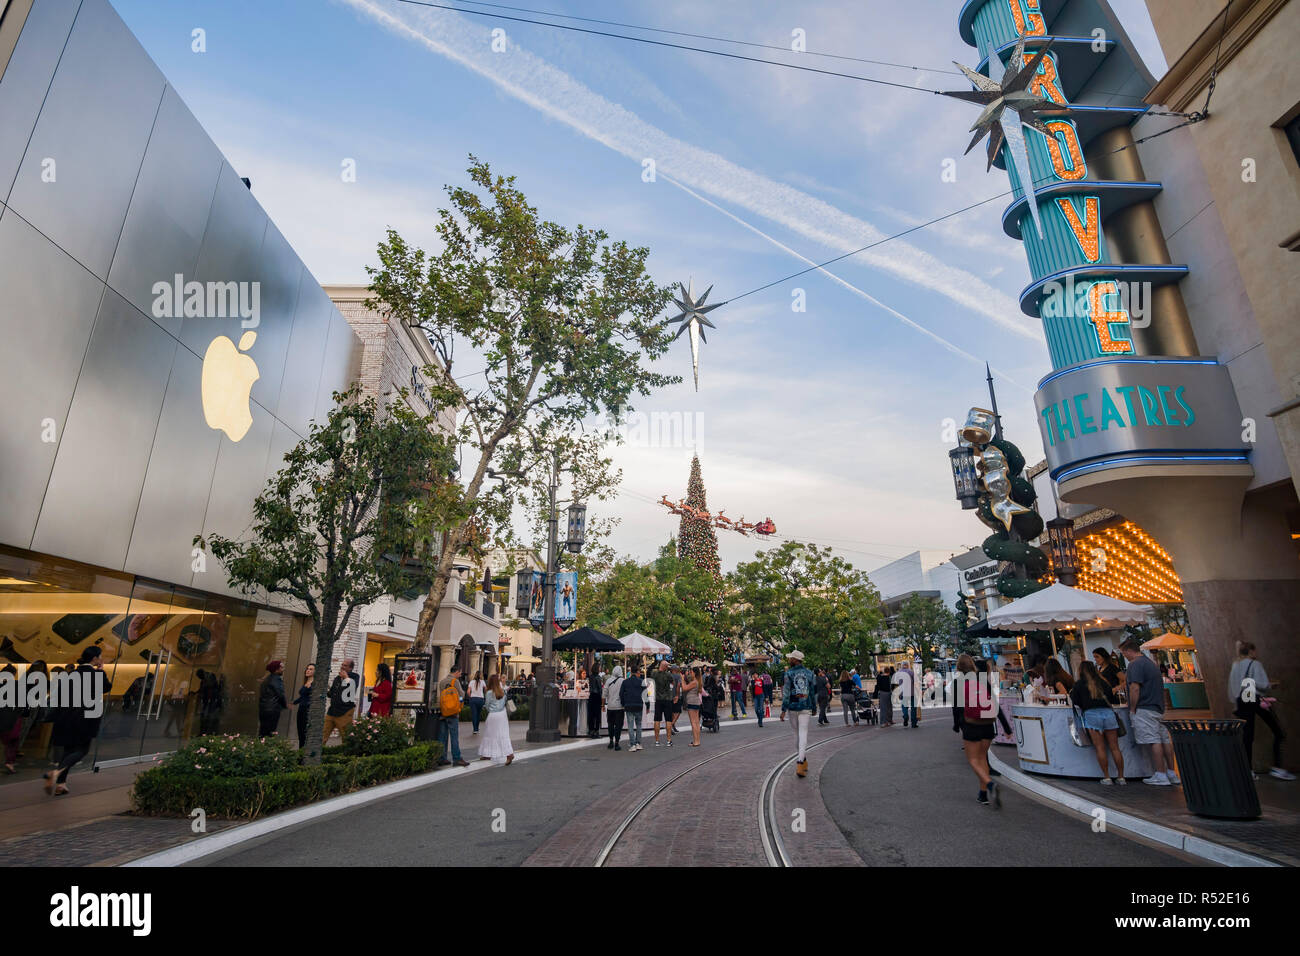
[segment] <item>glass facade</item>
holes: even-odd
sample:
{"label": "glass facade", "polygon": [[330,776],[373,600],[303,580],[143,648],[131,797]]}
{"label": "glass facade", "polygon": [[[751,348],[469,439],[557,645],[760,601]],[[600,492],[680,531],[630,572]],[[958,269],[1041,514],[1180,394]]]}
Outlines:
{"label": "glass facade", "polygon": [[[110,686],[93,758],[80,766],[135,760],[174,750],[193,736],[210,733],[258,733],[258,694],[269,660],[285,661],[285,689],[291,700],[312,650],[312,633],[306,617],[262,608],[229,598],[34,553],[0,547],[0,666],[12,663],[20,675],[40,661],[52,672],[73,665],[86,647],[99,645]],[[21,775],[10,780],[28,779],[45,770],[51,757],[51,723],[34,723],[26,735]],[[295,738],[288,710],[283,713],[277,733]]]}

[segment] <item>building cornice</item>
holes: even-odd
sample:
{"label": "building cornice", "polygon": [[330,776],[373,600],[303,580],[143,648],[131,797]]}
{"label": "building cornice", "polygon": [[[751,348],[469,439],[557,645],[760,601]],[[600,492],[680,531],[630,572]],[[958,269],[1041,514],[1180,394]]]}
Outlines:
{"label": "building cornice", "polygon": [[[1145,97],[1146,103],[1164,105],[1177,112],[1196,107],[1198,99],[1208,84],[1217,56],[1221,55],[1220,70],[1235,57],[1289,0],[1235,0],[1228,11],[1226,33],[1222,13],[1212,20],[1187,50],[1183,52]],[[1222,36],[1222,51],[1219,55],[1220,36]]]}

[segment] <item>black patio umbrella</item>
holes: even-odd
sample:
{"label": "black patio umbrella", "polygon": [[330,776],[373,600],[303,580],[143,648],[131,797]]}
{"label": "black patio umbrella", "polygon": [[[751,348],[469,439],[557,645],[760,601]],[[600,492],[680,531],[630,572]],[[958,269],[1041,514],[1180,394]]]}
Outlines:
{"label": "black patio umbrella", "polygon": [[624,647],[620,642],[608,635],[589,627],[582,627],[553,641],[552,648],[556,651],[572,651],[576,650],[600,652],[613,652],[620,653],[624,651]]}

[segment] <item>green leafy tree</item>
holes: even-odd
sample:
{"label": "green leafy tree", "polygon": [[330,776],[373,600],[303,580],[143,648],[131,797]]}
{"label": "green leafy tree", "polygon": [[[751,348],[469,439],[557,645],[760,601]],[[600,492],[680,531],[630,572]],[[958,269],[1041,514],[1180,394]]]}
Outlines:
{"label": "green leafy tree", "polygon": [[955,628],[954,615],[936,598],[913,594],[903,603],[892,624],[893,633],[903,646],[908,648],[921,658],[923,668],[928,670],[933,666],[935,646],[948,646]]}
{"label": "green leafy tree", "polygon": [[884,617],[879,594],[866,575],[828,549],[797,542],[784,542],[780,547],[756,554],[756,561],[741,563],[728,579],[726,607],[723,616],[724,628],[752,650],[763,651],[778,659],[794,647],[804,652],[809,664],[836,669],[856,668],[863,673],[870,671]]}
{"label": "green leafy tree", "polygon": [[628,557],[617,561],[601,576],[580,587],[579,621],[620,638],[634,630],[667,644],[673,649],[675,659],[688,660],[696,656],[715,662],[722,651],[721,644],[713,630],[713,617],[707,606],[718,599],[718,584],[714,577],[691,562],[677,557],[675,543],[670,541],[655,561],[642,564]]}
{"label": "green leafy tree", "polygon": [[[556,451],[571,470],[574,498],[608,496],[620,478],[600,450],[608,437],[581,431],[584,420],[602,414],[617,422],[631,397],[680,380],[650,371],[648,365],[668,349],[669,336],[657,318],[671,298],[670,288],[657,286],[645,269],[648,250],[609,240],[605,231],[580,226],[569,228],[541,219],[511,178],[493,175],[487,164],[470,157],[469,187],[448,186],[449,207],[440,211],[437,232],[441,251],[431,256],[391,229],[378,248],[379,267],[369,267],[373,305],[427,336],[439,359],[439,367],[426,368],[434,414],[444,421],[453,413],[460,418],[454,434],[467,456],[460,503],[462,523],[443,537],[430,588],[417,623],[416,644],[427,650],[456,555],[482,547],[489,536],[507,526],[516,503],[534,513],[545,510],[545,490]],[[471,363],[463,372],[453,363],[458,351]]]}
{"label": "green leafy tree", "polygon": [[447,474],[453,459],[450,444],[402,401],[395,402],[381,415],[373,398],[360,398],[357,385],[334,395],[335,404],[324,424],[313,423],[309,434],[285,456],[284,465],[255,500],[249,537],[236,541],[217,535],[194,543],[211,551],[225,568],[231,585],[243,592],[280,594],[301,602],[310,616],[316,638],[316,679],[308,719],[308,763],[318,763],[333,649],[355,608],[413,587],[428,588],[427,566],[436,552],[436,540],[460,497],[457,491],[429,482],[428,475]]}

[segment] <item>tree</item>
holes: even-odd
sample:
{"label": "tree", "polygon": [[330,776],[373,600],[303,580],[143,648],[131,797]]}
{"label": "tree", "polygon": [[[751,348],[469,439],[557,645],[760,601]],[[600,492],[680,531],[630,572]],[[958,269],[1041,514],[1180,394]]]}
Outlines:
{"label": "tree", "polygon": [[382,417],[373,398],[360,398],[356,386],[334,396],[335,404],[325,424],[312,423],[310,433],[285,456],[284,465],[254,502],[250,537],[237,541],[218,535],[194,543],[211,551],[225,567],[231,586],[250,594],[260,591],[282,594],[301,602],[310,616],[316,638],[316,674],[308,721],[308,763],[318,763],[333,649],[355,608],[413,586],[428,588],[426,565],[436,551],[433,543],[460,495],[445,486],[430,484],[427,476],[447,473],[454,458],[447,440],[430,429],[403,401],[394,402]]}
{"label": "tree", "polygon": [[935,645],[949,643],[955,627],[954,615],[936,598],[913,594],[902,605],[894,620],[892,629],[895,637],[921,659],[923,668],[929,670],[933,665]]}
{"label": "tree", "polygon": [[[470,458],[460,500],[462,523],[444,535],[416,630],[417,646],[430,649],[433,625],[458,553],[481,546],[487,536],[508,524],[515,503],[541,511],[555,453],[573,470],[575,497],[607,497],[619,479],[600,450],[607,437],[582,433],[582,421],[595,413],[617,422],[630,397],[681,380],[652,372],[645,366],[665,352],[670,338],[656,318],[671,298],[670,288],[656,286],[644,267],[649,250],[609,241],[606,232],[581,226],[571,229],[541,219],[510,177],[493,176],[488,165],[470,156],[471,187],[447,187],[450,207],[440,210],[437,232],[442,251],[431,257],[390,229],[378,248],[379,267],[368,267],[374,298],[368,302],[428,337],[441,367],[426,367],[435,416],[455,409],[460,419],[455,436]],[[458,345],[474,357],[470,372],[456,376],[454,361]]]}
{"label": "tree", "polygon": [[601,577],[586,584],[586,597],[579,607],[580,622],[619,637],[636,630],[673,648],[674,657],[688,659],[696,656],[713,661],[722,649],[713,631],[713,617],[706,608],[718,597],[717,583],[711,575],[676,556],[674,543],[670,541],[655,561],[642,564],[630,558],[620,559]]}
{"label": "tree", "polygon": [[855,668],[868,673],[884,619],[879,594],[866,575],[825,547],[789,541],[774,549],[756,554],[756,561],[742,563],[728,578],[726,610],[723,615],[723,629],[755,650],[762,650],[778,658],[791,649],[803,650],[809,664],[837,669]]}

